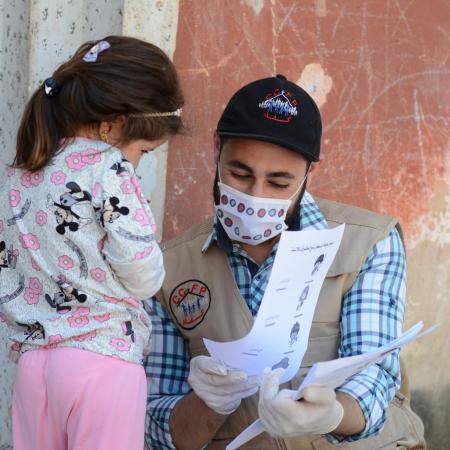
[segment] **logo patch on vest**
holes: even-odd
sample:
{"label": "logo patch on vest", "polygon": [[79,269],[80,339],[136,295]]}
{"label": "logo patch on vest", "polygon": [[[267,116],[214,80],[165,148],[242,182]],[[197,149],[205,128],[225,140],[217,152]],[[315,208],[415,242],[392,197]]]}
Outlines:
{"label": "logo patch on vest", "polygon": [[211,299],[210,291],[206,284],[198,280],[187,280],[174,288],[170,295],[169,302],[171,311],[180,327],[187,330],[193,329],[201,323],[205,317],[210,307]]}

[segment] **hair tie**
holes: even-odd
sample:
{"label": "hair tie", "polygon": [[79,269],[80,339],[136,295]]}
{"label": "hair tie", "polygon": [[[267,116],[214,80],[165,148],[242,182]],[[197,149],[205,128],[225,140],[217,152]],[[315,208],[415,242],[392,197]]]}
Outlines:
{"label": "hair tie", "polygon": [[52,77],[48,77],[44,82],[44,87],[45,95],[50,98],[51,98],[55,96],[59,93],[60,89],[60,85],[57,81],[57,80]]}
{"label": "hair tie", "polygon": [[134,113],[128,115],[131,117],[145,117],[143,118],[159,117],[176,116],[180,117],[181,115],[182,108],[178,108],[178,109],[174,111],[164,112],[154,112],[144,113],[146,112],[140,113]]}

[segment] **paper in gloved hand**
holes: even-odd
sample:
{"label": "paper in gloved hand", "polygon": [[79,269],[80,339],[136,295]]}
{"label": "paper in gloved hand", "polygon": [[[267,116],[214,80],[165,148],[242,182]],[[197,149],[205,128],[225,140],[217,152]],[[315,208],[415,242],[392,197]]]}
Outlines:
{"label": "paper in gloved hand", "polygon": [[344,231],[344,224],[332,229],[320,230],[287,231],[282,233],[267,287],[251,331],[243,338],[228,342],[220,342],[204,339],[205,346],[213,358],[230,368],[240,370],[251,376],[261,376],[266,367],[276,368],[281,367],[285,369],[281,383],[287,382],[297,373],[306,350],[314,312],[322,285],[339,247]]}
{"label": "paper in gloved hand", "polygon": [[[400,337],[381,347],[369,353],[322,362],[314,364],[299,387],[293,394],[293,399],[300,399],[303,390],[309,386],[325,386],[333,388],[337,388],[354,375],[365,369],[371,365],[381,361],[390,353],[414,340],[427,334],[434,330],[434,326],[422,332],[423,322],[419,322],[404,333]],[[233,450],[238,448],[242,445],[265,431],[260,419],[257,419],[231,442],[227,445],[226,450]]]}

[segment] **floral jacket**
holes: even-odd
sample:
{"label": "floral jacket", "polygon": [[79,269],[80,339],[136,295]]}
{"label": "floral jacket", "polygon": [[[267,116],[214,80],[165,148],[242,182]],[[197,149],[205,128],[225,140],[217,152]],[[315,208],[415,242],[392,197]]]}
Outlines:
{"label": "floral jacket", "polygon": [[123,156],[119,149],[99,141],[78,138],[67,142],[46,168],[32,173],[10,168],[0,190],[0,317],[10,327],[11,351],[16,356],[30,349],[59,346],[79,348],[137,363],[141,361],[149,343],[151,325],[141,301],[157,292],[163,282],[164,272],[161,252],[154,236],[155,226],[151,211],[139,185],[133,166]]}

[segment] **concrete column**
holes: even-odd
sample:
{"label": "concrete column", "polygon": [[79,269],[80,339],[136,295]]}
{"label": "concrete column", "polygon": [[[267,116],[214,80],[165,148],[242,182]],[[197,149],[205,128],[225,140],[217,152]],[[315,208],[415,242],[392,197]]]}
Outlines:
{"label": "concrete column", "polygon": [[[113,34],[122,34],[123,0],[20,0],[16,1],[0,0],[0,149],[0,181],[5,173],[6,165],[12,162],[15,152],[15,139],[19,118],[28,97],[44,79],[50,75],[56,66],[71,56],[76,48],[86,40],[95,39]],[[15,365],[8,360],[6,350],[5,328],[0,322],[0,450],[12,449],[10,411],[12,387],[15,374]]]}
{"label": "concrete column", "polygon": [[[160,47],[172,58],[175,50],[178,21],[179,0],[170,1],[136,0],[125,0],[123,24],[123,34],[135,37],[152,43]],[[168,145],[166,144],[154,152],[143,157],[141,161],[137,172],[144,192],[149,200],[158,228],[157,234],[161,239],[164,213]]]}
{"label": "concrete column", "polygon": [[[24,102],[27,96],[28,72],[28,36],[27,31],[29,19],[29,8],[28,1],[14,1],[0,0],[0,140],[0,180],[3,179],[7,165],[12,162],[15,151],[15,137],[17,129],[17,125]],[[15,365],[9,361],[5,350],[7,344],[4,331],[4,327],[0,322],[0,450],[11,449],[11,430],[10,411],[12,386],[15,375]]]}
{"label": "concrete column", "polygon": [[5,169],[5,165],[12,162],[15,152],[14,148],[18,122],[26,97],[27,99],[29,39],[27,30],[29,21],[29,2],[25,0],[20,1],[0,0],[0,96],[1,100],[0,107],[0,159],[0,179],[2,179]]}
{"label": "concrete column", "polygon": [[30,56],[29,65],[30,77],[29,90],[31,94],[45,78],[51,75],[54,68],[69,58],[84,41],[97,39],[112,34],[121,34],[123,0],[102,1],[98,0],[71,0],[67,1],[61,0],[32,0],[30,4]]}

